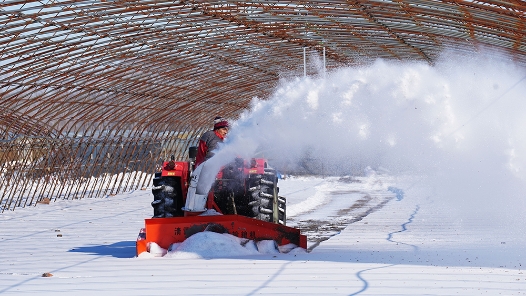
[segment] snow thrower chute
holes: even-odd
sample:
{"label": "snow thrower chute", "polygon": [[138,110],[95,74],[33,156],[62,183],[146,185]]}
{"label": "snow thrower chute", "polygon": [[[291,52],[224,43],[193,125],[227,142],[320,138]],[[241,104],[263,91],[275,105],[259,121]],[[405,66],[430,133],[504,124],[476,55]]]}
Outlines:
{"label": "snow thrower chute", "polygon": [[[278,180],[275,170],[267,165],[267,160],[260,158],[253,158],[249,160],[238,158],[233,162],[221,169],[217,175],[211,190],[205,196],[196,189],[196,184],[191,182],[191,177],[196,176],[203,165],[196,169],[196,173],[192,175],[195,158],[196,148],[192,146],[189,151],[190,161],[175,161],[173,155],[170,161],[164,162],[161,171],[156,173],[153,182],[152,192],[154,197],[152,204],[154,211],[153,218],[145,220],[145,228],[141,229],[137,242],[137,255],[147,250],[148,243],[154,242],[166,250],[171,244],[181,242],[193,234],[203,231],[213,231],[221,233],[228,233],[237,237],[255,240],[274,240],[279,246],[291,243],[303,248],[307,247],[306,236],[301,234],[298,229],[285,226],[286,222],[286,199],[278,195],[279,189],[277,185]],[[191,201],[186,202],[189,195],[195,194]]]}

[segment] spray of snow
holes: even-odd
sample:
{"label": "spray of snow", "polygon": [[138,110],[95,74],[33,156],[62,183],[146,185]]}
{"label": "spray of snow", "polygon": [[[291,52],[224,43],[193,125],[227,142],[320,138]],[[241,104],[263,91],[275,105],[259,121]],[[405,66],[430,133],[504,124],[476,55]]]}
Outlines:
{"label": "spray of snow", "polygon": [[234,123],[225,144],[211,161],[216,168],[208,177],[210,186],[219,167],[229,162],[235,157],[266,157],[272,165],[283,171],[296,170],[321,174],[359,174],[368,166],[394,174],[409,173],[422,176],[434,196],[440,197],[448,211],[458,211],[463,216],[486,217],[492,221],[515,221],[526,204],[524,194],[526,187],[526,138],[524,134],[526,102],[526,70],[492,52],[465,56],[444,54],[434,66],[419,62],[390,62],[379,60],[367,66],[344,68],[316,77],[305,77],[283,80],[268,100],[254,99],[251,108]]}

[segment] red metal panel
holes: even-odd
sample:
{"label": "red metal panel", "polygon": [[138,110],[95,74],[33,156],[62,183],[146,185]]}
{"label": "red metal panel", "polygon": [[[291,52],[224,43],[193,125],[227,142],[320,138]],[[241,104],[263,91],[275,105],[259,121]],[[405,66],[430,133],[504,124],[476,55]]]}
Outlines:
{"label": "red metal panel", "polygon": [[185,217],[163,218],[154,218],[145,220],[145,230],[146,234],[145,239],[137,240],[137,252],[139,253],[146,250],[145,247],[149,242],[154,242],[163,248],[167,249],[172,243],[178,243],[183,241],[195,233],[204,231],[208,227],[213,227],[219,225],[228,233],[241,238],[245,238],[258,241],[261,240],[272,240],[276,241],[278,245],[285,245],[291,243],[306,249],[307,245],[307,240],[306,236],[301,234],[300,230],[282,225],[258,220],[237,215],[219,215],[217,216],[199,216]]}

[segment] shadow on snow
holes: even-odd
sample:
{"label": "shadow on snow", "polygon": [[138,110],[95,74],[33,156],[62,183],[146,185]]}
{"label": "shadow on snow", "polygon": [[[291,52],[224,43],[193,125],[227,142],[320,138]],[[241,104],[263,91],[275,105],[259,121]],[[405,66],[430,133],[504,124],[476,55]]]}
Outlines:
{"label": "shadow on snow", "polygon": [[133,258],[136,254],[136,248],[135,241],[122,241],[111,244],[105,245],[95,245],[79,247],[69,250],[69,252],[85,253],[94,255],[105,256],[111,256],[117,258]]}

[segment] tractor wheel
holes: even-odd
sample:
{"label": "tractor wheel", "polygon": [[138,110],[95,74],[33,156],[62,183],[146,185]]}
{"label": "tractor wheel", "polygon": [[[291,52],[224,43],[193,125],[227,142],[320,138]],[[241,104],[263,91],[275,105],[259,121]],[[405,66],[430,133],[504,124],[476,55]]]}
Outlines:
{"label": "tractor wheel", "polygon": [[164,205],[163,200],[160,193],[161,189],[158,188],[162,177],[160,172],[156,172],[152,183],[153,183],[152,193],[154,197],[154,201],[151,204],[154,209],[154,218],[156,217],[160,217],[163,215]]}
{"label": "tractor wheel", "polygon": [[281,196],[278,196],[278,223],[284,225],[286,225],[286,198]]}
{"label": "tractor wheel", "polygon": [[281,220],[284,223],[280,223],[280,215],[279,207],[280,203],[278,195],[279,192],[277,175],[275,169],[269,168],[265,168],[265,173],[263,177],[261,182],[269,186],[271,191],[268,193],[272,195],[272,204],[268,206],[272,208],[272,218],[271,222],[281,224],[285,223],[285,221]]}
{"label": "tractor wheel", "polygon": [[177,179],[173,177],[163,177],[156,173],[156,175],[153,181],[153,185],[152,192],[154,196],[154,200],[151,204],[154,210],[154,214],[153,218],[162,218],[166,217],[181,216],[178,212],[177,198],[178,196]]}
{"label": "tractor wheel", "polygon": [[272,222],[273,212],[273,206],[272,208],[273,201],[272,197],[271,190],[268,185],[260,185],[258,189],[254,190],[251,195],[252,195],[252,200],[249,204],[252,208],[252,214],[251,216],[259,220],[270,222]]}
{"label": "tractor wheel", "polygon": [[279,188],[277,186],[277,177],[274,169],[266,168],[265,170],[265,174],[258,176],[259,180],[257,182],[258,186],[256,186],[251,195],[251,200],[249,204],[252,208],[252,217],[261,220],[285,225],[286,221],[286,217],[285,213],[286,209],[285,204],[287,200],[278,197]]}

